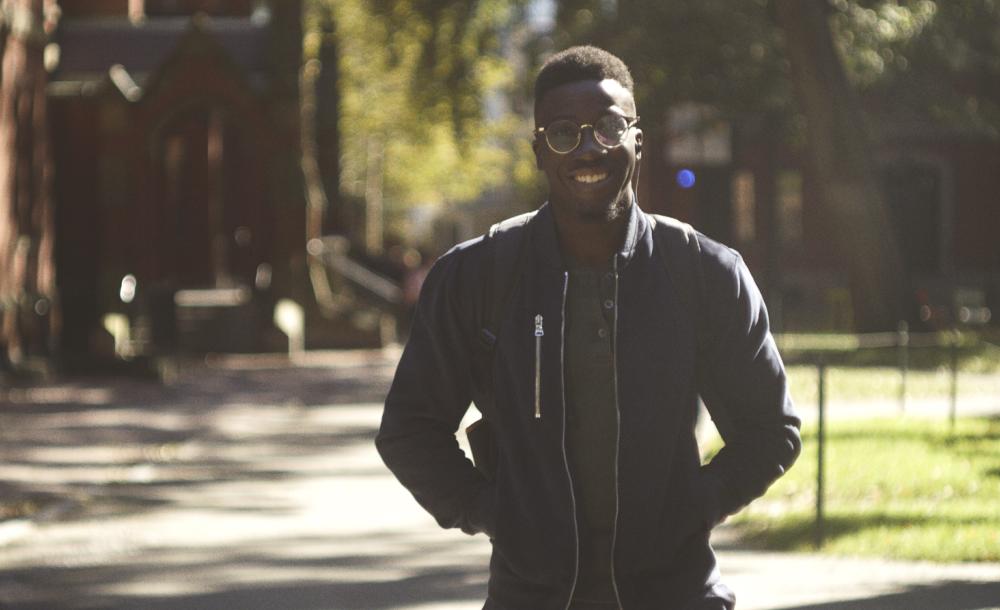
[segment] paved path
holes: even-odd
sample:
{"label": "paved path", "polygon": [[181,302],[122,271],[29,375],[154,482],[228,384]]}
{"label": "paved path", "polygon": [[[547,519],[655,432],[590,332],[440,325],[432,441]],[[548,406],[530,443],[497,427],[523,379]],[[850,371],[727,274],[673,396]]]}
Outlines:
{"label": "paved path", "polygon": [[[230,357],[182,370],[175,384],[165,387],[139,381],[81,381],[7,392],[0,400],[0,503],[33,502],[44,509],[31,520],[0,522],[0,608],[52,610],[92,608],[135,609],[405,609],[478,610],[485,590],[488,543],[482,538],[439,530],[387,473],[370,444],[380,415],[379,402],[390,378],[394,354],[377,352],[310,354],[294,367],[275,356]],[[740,598],[739,610],[975,610],[1000,607],[1000,565],[944,565],[848,560],[808,555],[756,553],[739,549],[723,530],[718,538],[723,573]]]}

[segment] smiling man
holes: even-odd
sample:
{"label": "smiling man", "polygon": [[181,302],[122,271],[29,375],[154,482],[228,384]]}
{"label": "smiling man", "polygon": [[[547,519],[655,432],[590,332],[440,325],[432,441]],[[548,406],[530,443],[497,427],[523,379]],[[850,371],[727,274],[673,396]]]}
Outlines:
{"label": "smiling man", "polygon": [[[486,610],[726,610],[734,608],[734,595],[722,584],[708,537],[713,527],[760,495],[793,463],[800,451],[799,424],[788,395],[783,365],[770,334],[763,299],[738,253],[675,221],[642,213],[634,193],[643,143],[629,70],[617,57],[595,47],[574,47],[550,57],[536,77],[534,153],[548,184],[549,200],[536,211],[496,225],[486,236],[458,245],[436,262],[422,290],[412,331],[387,399],[377,446],[387,465],[440,525],[488,535],[493,544]],[[455,434],[471,402],[483,413],[490,447],[476,468],[458,447]],[[708,408],[725,444],[709,463],[702,465],[694,432],[700,396]]]}

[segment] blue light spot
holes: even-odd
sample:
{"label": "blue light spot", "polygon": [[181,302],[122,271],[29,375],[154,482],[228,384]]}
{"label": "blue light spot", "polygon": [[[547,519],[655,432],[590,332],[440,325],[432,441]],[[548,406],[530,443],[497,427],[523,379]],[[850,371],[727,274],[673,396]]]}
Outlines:
{"label": "blue light spot", "polygon": [[677,184],[684,189],[688,189],[694,186],[696,180],[696,176],[694,172],[688,169],[682,169],[677,172],[676,177]]}

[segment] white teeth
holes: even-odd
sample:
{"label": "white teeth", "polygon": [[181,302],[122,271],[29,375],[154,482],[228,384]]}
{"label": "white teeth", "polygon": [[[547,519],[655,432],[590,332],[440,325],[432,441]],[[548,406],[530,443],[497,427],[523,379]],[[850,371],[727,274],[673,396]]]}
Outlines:
{"label": "white teeth", "polygon": [[595,183],[600,181],[606,178],[608,174],[606,173],[600,173],[596,174],[588,174],[578,175],[574,176],[574,179],[579,182],[588,183]]}

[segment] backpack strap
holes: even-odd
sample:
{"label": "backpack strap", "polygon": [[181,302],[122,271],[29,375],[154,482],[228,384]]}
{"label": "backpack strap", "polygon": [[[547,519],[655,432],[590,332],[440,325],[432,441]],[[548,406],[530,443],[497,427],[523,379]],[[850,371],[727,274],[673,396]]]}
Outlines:
{"label": "backpack strap", "polygon": [[654,239],[662,261],[667,270],[689,319],[694,324],[696,347],[696,363],[703,362],[708,342],[706,313],[705,292],[701,255],[701,246],[697,231],[689,224],[670,217],[654,214],[648,214],[652,224]]}
{"label": "backpack strap", "polygon": [[531,211],[494,224],[484,236],[484,240],[488,248],[488,267],[490,276],[483,281],[483,305],[479,336],[481,345],[492,353],[498,333],[511,296],[519,278],[524,238],[527,230],[526,225],[538,211]]}

